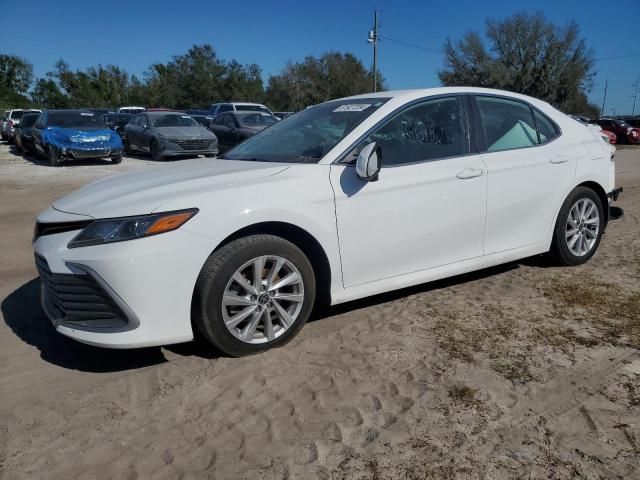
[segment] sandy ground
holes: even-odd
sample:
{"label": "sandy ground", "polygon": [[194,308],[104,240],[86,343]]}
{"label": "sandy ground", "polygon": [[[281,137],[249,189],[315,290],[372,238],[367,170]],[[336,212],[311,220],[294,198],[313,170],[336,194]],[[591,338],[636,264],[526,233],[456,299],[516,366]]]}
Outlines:
{"label": "sandy ground", "polygon": [[206,347],[194,343],[134,351],[109,351],[83,345],[56,334],[42,313],[30,242],[35,215],[52,200],[98,177],[138,168],[153,168],[158,164],[141,158],[127,158],[122,165],[92,164],[57,169],[15,155],[3,144],[0,148],[0,292],[3,321],[0,325],[0,477],[5,478],[187,478],[420,479],[443,478],[640,478],[640,150],[619,150],[617,158],[618,183],[626,187],[619,203],[627,215],[611,224],[597,254],[588,264],[574,269],[550,267],[539,257],[334,308],[307,325],[296,339],[282,349],[243,359],[219,358]]}

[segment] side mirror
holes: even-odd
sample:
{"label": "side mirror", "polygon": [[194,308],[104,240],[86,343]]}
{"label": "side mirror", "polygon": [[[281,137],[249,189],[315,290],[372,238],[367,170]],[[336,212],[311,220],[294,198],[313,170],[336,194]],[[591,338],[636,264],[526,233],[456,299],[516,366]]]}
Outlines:
{"label": "side mirror", "polygon": [[360,152],[356,162],[356,173],[359,178],[366,181],[377,181],[382,162],[382,153],[380,147],[378,147],[374,141],[364,147]]}

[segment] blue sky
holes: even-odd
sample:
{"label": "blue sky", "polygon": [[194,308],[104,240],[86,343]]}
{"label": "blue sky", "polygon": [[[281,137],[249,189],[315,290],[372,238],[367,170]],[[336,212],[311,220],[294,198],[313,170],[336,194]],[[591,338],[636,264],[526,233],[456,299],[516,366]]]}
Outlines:
{"label": "blue sky", "polygon": [[[495,0],[489,2],[464,0],[434,2],[420,1],[303,1],[219,1],[113,0],[105,2],[66,0],[54,3],[40,0],[23,1],[0,0],[0,51],[25,57],[32,62],[37,76],[42,76],[62,57],[75,69],[100,64],[117,64],[132,73],[141,74],[151,63],[168,60],[172,55],[183,53],[193,44],[211,43],[223,59],[235,58],[242,63],[257,63],[263,68],[265,83],[269,74],[277,73],[288,60],[298,60],[309,54],[318,55],[328,50],[351,51],[370,66],[372,53],[365,37],[373,22],[372,17],[374,8],[379,10],[380,35],[440,51],[447,36],[458,38],[468,30],[483,30],[486,17],[503,18],[517,11],[541,10],[558,25],[575,19],[597,58],[640,52],[640,2],[636,0],[617,0],[615,7],[599,0],[543,0],[539,1]],[[382,39],[379,51],[379,66],[390,88],[395,89],[438,86],[437,70],[442,67],[443,54],[423,51]],[[602,105],[604,81],[608,79],[609,88],[605,113],[629,113],[631,108],[633,89],[631,85],[640,73],[640,55],[623,59],[597,61],[596,65],[597,77],[590,99]]]}

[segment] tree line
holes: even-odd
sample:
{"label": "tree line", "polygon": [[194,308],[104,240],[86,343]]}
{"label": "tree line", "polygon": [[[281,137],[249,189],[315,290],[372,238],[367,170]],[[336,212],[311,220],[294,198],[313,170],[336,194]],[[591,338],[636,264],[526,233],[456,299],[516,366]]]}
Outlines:
{"label": "tree line", "polygon": [[[0,108],[23,106],[37,106],[48,109],[63,108],[117,107],[123,105],[138,105],[179,109],[192,108],[207,108],[211,103],[229,100],[263,102],[276,111],[296,111],[327,100],[372,91],[373,74],[354,54],[331,51],[319,56],[308,56],[297,62],[289,61],[279,73],[269,77],[265,85],[261,68],[256,64],[241,64],[235,60],[222,60],[211,45],[195,45],[184,54],[173,56],[168,62],[152,64],[141,77],[129,73],[114,64],[73,70],[62,58],[44,78],[34,79],[32,65],[25,59],[16,56],[0,54]],[[595,76],[593,55],[574,22],[562,27],[555,25],[540,14],[519,13],[503,20],[487,20],[485,35],[471,31],[456,41],[448,39],[443,46],[444,66],[437,75],[444,86],[477,86],[503,89],[525,94],[545,100],[565,112],[597,116],[597,107],[588,103],[587,96]],[[378,72],[377,90],[384,90],[386,86],[382,75]]]}
{"label": "tree line", "polygon": [[[152,64],[141,78],[115,65],[91,67],[81,70],[74,70],[61,58],[44,78],[33,79],[33,66],[25,59],[9,55],[0,55],[0,109],[21,106],[38,106],[45,109],[115,107],[125,105],[138,105],[179,109],[194,108],[208,108],[211,103],[223,101],[248,101],[266,103],[274,110],[295,111],[310,105],[332,99],[371,91],[372,75],[359,59],[350,53],[328,52],[318,57],[308,56],[300,63],[288,62],[281,74],[271,76],[265,88],[260,67],[256,64],[243,65],[235,60],[227,61],[219,57],[212,45],[195,45],[184,54],[174,56],[169,62]],[[379,89],[385,88],[383,82],[379,80]]]}

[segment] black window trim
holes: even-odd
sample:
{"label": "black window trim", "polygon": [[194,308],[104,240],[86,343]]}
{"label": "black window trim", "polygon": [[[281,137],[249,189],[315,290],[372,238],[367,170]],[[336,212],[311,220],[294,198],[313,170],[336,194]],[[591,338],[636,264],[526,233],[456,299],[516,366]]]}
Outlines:
{"label": "black window trim", "polygon": [[[489,93],[470,93],[469,96],[472,107],[474,120],[474,127],[477,132],[478,150],[480,154],[489,154],[526,149],[531,148],[536,148],[549,145],[562,136],[562,130],[556,122],[543,112],[526,101],[521,99],[509,96]],[[487,142],[481,117],[479,107],[476,101],[477,97],[485,97],[502,99],[523,104],[527,106],[531,113],[536,131],[538,142],[540,142],[540,134],[534,112],[537,112],[549,120],[558,134],[553,138],[543,143],[539,143],[535,145],[526,146],[495,151],[488,151]]]}
{"label": "black window trim", "polygon": [[460,155],[453,155],[429,159],[390,165],[384,165],[384,152],[381,168],[393,168],[411,165],[436,162],[453,158],[462,158],[478,154],[477,136],[474,131],[472,124],[469,107],[471,103],[469,99],[469,94],[465,92],[456,92],[444,94],[431,95],[413,100],[398,107],[376,123],[371,127],[340,154],[333,164],[342,165],[349,167],[355,167],[355,162],[345,163],[346,158],[356,146],[376,130],[405,111],[421,103],[444,98],[462,97],[462,105],[464,112],[464,119],[467,131],[467,153]]}

